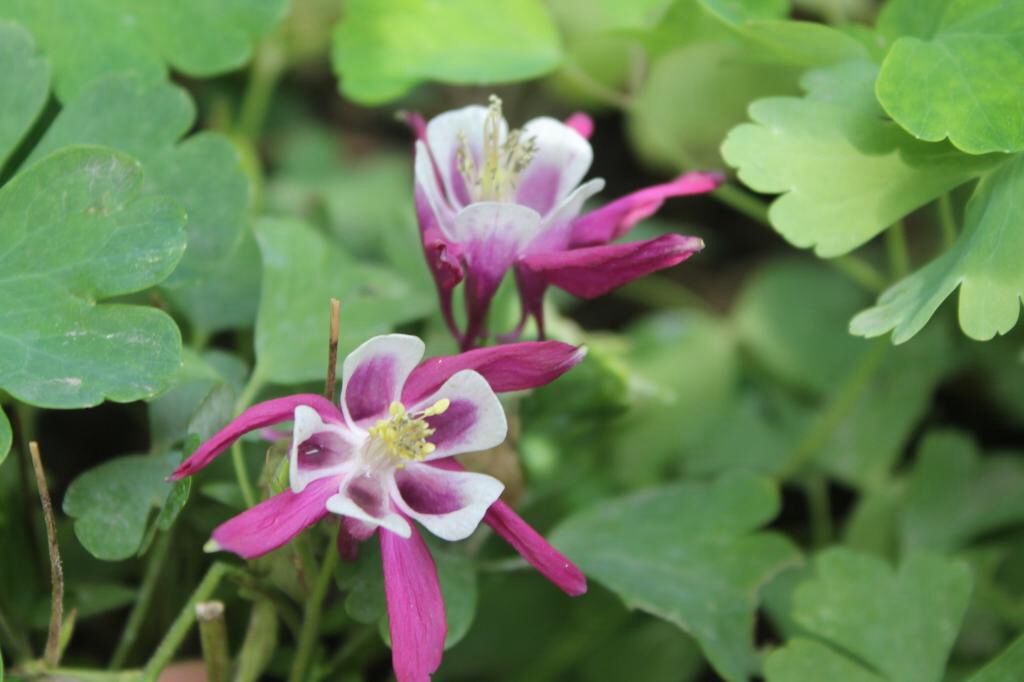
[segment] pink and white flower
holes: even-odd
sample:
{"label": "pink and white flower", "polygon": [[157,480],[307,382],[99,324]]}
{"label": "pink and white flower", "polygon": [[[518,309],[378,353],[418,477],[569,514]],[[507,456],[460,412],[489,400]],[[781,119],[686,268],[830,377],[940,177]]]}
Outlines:
{"label": "pink and white flower", "polygon": [[317,394],[295,395],[255,404],[200,447],[172,475],[173,480],[197,473],[243,434],[289,420],[294,422],[290,454],[290,489],[257,504],[213,530],[209,549],[231,551],[249,560],[276,549],[331,512],[343,518],[338,550],[351,559],[358,543],[379,532],[381,544],[395,671],[400,682],[427,680],[440,663],[446,631],[444,607],[433,561],[412,520],[444,540],[456,541],[468,537],[483,520],[565,593],[576,596],[586,591],[586,581],[580,571],[498,499],[504,484],[488,475],[465,471],[452,456],[496,447],[507,437],[506,417],[495,392],[523,390],[548,383],[581,361],[583,350],[554,340],[498,346],[422,361],[424,342],[413,336],[394,334],[373,338],[352,352],[343,362],[341,407]]}
{"label": "pink and white flower", "polygon": [[[701,239],[671,234],[636,243],[611,244],[639,221],[657,211],[666,198],[712,191],[723,180],[719,174],[689,173],[670,182],[633,193],[580,217],[584,202],[604,188],[604,181],[596,178],[580,184],[590,167],[593,153],[587,140],[594,126],[588,116],[576,114],[565,123],[547,117],[535,118],[518,130],[510,130],[502,114],[500,100],[492,95],[490,107],[470,106],[442,114],[427,122],[415,114],[408,119],[417,136],[415,159],[415,198],[424,251],[436,284],[446,322],[464,349],[474,347],[487,336],[486,313],[500,282],[510,269],[514,270],[523,314],[512,337],[518,337],[530,315],[534,317],[543,338],[542,296],[550,284],[583,298],[597,297],[641,276],[677,264],[704,247]],[[465,280],[466,330],[458,330],[452,310],[453,288]]]}

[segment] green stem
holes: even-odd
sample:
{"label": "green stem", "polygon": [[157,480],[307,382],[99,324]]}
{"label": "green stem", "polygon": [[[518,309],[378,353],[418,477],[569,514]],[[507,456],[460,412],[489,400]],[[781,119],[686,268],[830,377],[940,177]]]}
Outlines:
{"label": "green stem", "polygon": [[306,601],[303,616],[303,622],[296,653],[288,682],[304,682],[310,666],[318,635],[323,602],[332,579],[339,556],[335,546],[340,525],[334,530],[313,589]]}
{"label": "green stem", "polygon": [[885,232],[885,240],[891,274],[893,279],[901,279],[910,271],[910,263],[905,230],[904,221],[898,221]]}
{"label": "green stem", "polygon": [[178,648],[188,633],[196,618],[195,607],[197,603],[208,600],[212,595],[224,577],[237,569],[221,562],[215,562],[210,568],[167,632],[147,663],[143,671],[143,678],[148,682],[155,682],[164,668],[169,664]]}
{"label": "green stem", "polygon": [[797,445],[780,475],[782,479],[789,478],[801,472],[826,445],[842,421],[854,407],[864,391],[873,379],[887,354],[889,346],[885,339],[872,342],[859,361],[845,378],[824,409],[811,424]]}
{"label": "green stem", "polygon": [[731,184],[724,184],[711,192],[711,196],[742,214],[765,225],[770,226],[768,205],[757,197]]}
{"label": "green stem", "polygon": [[140,682],[145,678],[142,670],[130,670],[114,672],[80,668],[58,667],[49,668],[41,661],[33,661],[11,671],[12,676],[31,678],[39,677],[45,680],[74,680],[78,682]]}
{"label": "green stem", "polygon": [[253,603],[248,626],[238,658],[238,666],[234,682],[256,682],[262,675],[277,645],[278,619],[274,603],[267,599],[259,599]]}
{"label": "green stem", "polygon": [[[247,507],[253,507],[257,502],[257,497],[246,466],[241,440],[236,440],[231,449],[232,463],[237,480]],[[247,408],[262,387],[263,383],[258,371],[254,370],[250,375],[249,379],[236,401],[234,413],[237,417]]]}
{"label": "green stem", "polygon": [[284,50],[276,39],[270,38],[259,46],[255,55],[243,99],[237,127],[237,131],[253,142],[258,138],[262,129],[273,93],[286,65]]}
{"label": "green stem", "polygon": [[12,627],[1,609],[0,612],[0,639],[5,645],[9,645],[13,650],[15,662],[27,661],[33,659],[33,654],[30,643],[24,633]]}
{"label": "green stem", "polygon": [[809,509],[811,536],[814,547],[821,548],[831,543],[834,536],[834,530],[827,479],[822,473],[811,473],[804,482],[804,489],[807,499]]}
{"label": "green stem", "polygon": [[657,308],[698,308],[704,310],[710,310],[711,306],[699,295],[687,287],[667,277],[655,275],[651,275],[636,280],[616,290],[615,295],[645,305]]}
{"label": "green stem", "polygon": [[619,109],[628,110],[632,105],[632,100],[626,95],[602,83],[596,79],[578,65],[570,61],[563,65],[562,73],[588,94],[605,104]]}
{"label": "green stem", "polygon": [[158,580],[171,544],[171,531],[160,534],[147,559],[142,581],[133,606],[109,664],[108,669],[122,668],[138,635],[140,629],[153,598]]}
{"label": "green stem", "polygon": [[884,290],[886,286],[886,279],[876,268],[863,259],[851,254],[824,260],[832,267],[872,293],[877,294]]}
{"label": "green stem", "polygon": [[200,637],[201,648],[206,668],[208,682],[228,682],[230,675],[230,658],[224,614],[224,603],[219,601],[200,602],[196,606],[196,614]]}
{"label": "green stem", "polygon": [[958,234],[958,228],[952,204],[951,195],[947,193],[940,196],[938,202],[939,223],[941,231],[942,245],[945,251],[952,248],[956,241]]}

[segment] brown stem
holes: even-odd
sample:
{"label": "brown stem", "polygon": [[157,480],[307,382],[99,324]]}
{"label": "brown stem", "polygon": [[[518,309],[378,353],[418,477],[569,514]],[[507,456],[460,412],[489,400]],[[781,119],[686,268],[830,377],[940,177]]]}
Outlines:
{"label": "brown stem", "polygon": [[331,298],[330,303],[331,307],[330,326],[329,355],[327,371],[327,377],[324,392],[325,397],[329,400],[333,400],[335,391],[336,379],[336,371],[339,337],[340,301],[335,298]]}
{"label": "brown stem", "polygon": [[50,497],[37,441],[30,441],[29,448],[45,522],[51,571],[52,594],[50,623],[44,658],[47,665],[53,667],[58,665],[60,657],[60,642],[63,619],[63,601],[64,589],[63,570],[57,540],[56,526]]}

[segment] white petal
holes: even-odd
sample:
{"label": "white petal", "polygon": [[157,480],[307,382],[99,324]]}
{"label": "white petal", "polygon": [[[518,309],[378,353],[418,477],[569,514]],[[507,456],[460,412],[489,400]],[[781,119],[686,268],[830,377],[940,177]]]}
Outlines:
{"label": "white petal", "polygon": [[295,408],[293,433],[289,459],[289,478],[291,490],[296,493],[300,492],[311,482],[325,477],[339,474],[351,465],[362,439],[339,424],[324,423],[317,411],[307,405],[300,405]]}
{"label": "white petal", "polygon": [[[489,111],[487,107],[473,105],[440,114],[428,122],[426,133],[427,142],[443,181],[447,195],[452,206],[461,207],[469,203],[465,192],[461,190],[464,186],[457,167],[457,151],[460,144],[460,136],[465,140],[474,163],[480,164],[482,157],[484,122]],[[508,128],[506,121],[502,119],[499,126],[499,140],[504,141]]]}
{"label": "white petal", "polygon": [[448,200],[442,193],[430,154],[425,144],[421,141],[416,141],[414,172],[414,179],[416,184],[422,191],[433,211],[439,226],[444,234],[450,238],[455,212]]}
{"label": "white petal", "polygon": [[408,375],[423,357],[425,347],[423,341],[412,335],[390,334],[375,337],[365,342],[346,357],[343,366],[342,410],[351,424],[362,426],[377,419],[386,417],[388,408],[391,402],[398,400]]}
{"label": "white petal", "polygon": [[434,404],[442,398],[451,401],[445,413],[426,418],[435,433],[427,439],[437,447],[428,460],[436,459],[466,452],[482,451],[495,447],[504,441],[508,430],[506,416],[499,400],[484,377],[474,370],[462,370],[452,375],[434,394],[428,397],[419,405],[411,407],[409,411],[417,411]]}
{"label": "white petal", "polygon": [[526,254],[531,254],[554,250],[563,250],[568,249],[573,223],[578,216],[587,200],[604,189],[605,181],[599,177],[589,181],[579,187],[563,200],[560,205],[544,218],[538,235],[526,249]]}
{"label": "white petal", "polygon": [[326,507],[330,512],[359,520],[376,527],[382,527],[405,538],[411,537],[411,528],[406,520],[392,509],[391,504],[392,477],[390,473],[364,474],[358,472],[348,477],[341,485],[339,492],[326,500]]}
{"label": "white petal", "polygon": [[452,240],[464,246],[471,266],[481,267],[489,271],[505,271],[540,231],[541,217],[535,210],[515,204],[498,202],[477,202],[463,209],[455,216],[452,233]]}
{"label": "white petal", "polygon": [[550,117],[541,117],[529,121],[523,128],[522,139],[535,138],[537,152],[519,179],[516,201],[545,215],[561,203],[566,196],[582,181],[592,163],[593,153],[590,143],[576,131],[562,122]]}
{"label": "white petal", "polygon": [[392,484],[392,499],[405,514],[419,522],[434,534],[445,540],[456,541],[464,539],[473,533],[489,508],[499,497],[504,488],[503,484],[493,477],[473,472],[450,471],[419,463],[409,463],[404,469],[396,471]]}

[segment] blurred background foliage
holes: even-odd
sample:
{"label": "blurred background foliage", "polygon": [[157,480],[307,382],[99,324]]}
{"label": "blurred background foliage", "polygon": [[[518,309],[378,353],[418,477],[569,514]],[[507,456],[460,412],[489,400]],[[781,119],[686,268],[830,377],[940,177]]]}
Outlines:
{"label": "blurred background foliage", "polygon": [[[997,682],[1024,680],[1024,371],[1017,320],[1024,248],[1019,97],[1024,81],[1019,0],[541,0],[327,0],[117,3],[0,2],[0,181],[0,296],[0,647],[9,672],[39,655],[49,612],[45,537],[25,454],[27,440],[39,439],[55,496],[70,610],[65,666],[137,670],[144,665],[211,562],[200,550],[211,529],[244,505],[226,456],[192,484],[163,482],[182,456],[256,398],[319,389],[323,378],[329,296],[342,299],[342,352],[374,334],[398,329],[423,335],[431,355],[453,353],[420,252],[412,203],[410,135],[394,113],[412,109],[430,115],[500,94],[512,123],[585,109],[596,118],[594,175],[608,179],[604,200],[688,170],[727,171],[730,180],[712,195],[673,200],[636,232],[698,234],[708,247],[692,260],[588,303],[558,295],[547,301],[550,336],[589,347],[587,360],[555,384],[506,401],[516,427],[507,444],[466,464],[503,478],[510,501],[592,578],[588,596],[570,602],[484,531],[456,546],[435,547],[449,617],[449,647],[437,680],[567,680]],[[287,678],[306,585],[302,561],[322,551],[328,533],[317,529],[221,584],[234,651],[252,663],[236,679]],[[367,544],[357,564],[341,566],[327,607],[313,679],[376,680],[390,675],[379,552]],[[160,205],[143,238],[129,238],[97,257],[75,232],[38,232],[53,248],[14,252],[18,225],[69,224],[57,204],[26,207],[24,197],[53,186],[78,187],[75,171],[99,162],[117,172],[98,180],[124,212]],[[242,445],[261,492],[275,490],[282,451],[256,439]],[[93,254],[89,274],[71,277],[53,263],[62,248]],[[518,318],[516,296],[506,281],[492,313],[507,328]],[[198,640],[190,635],[181,655],[198,655]]]}

